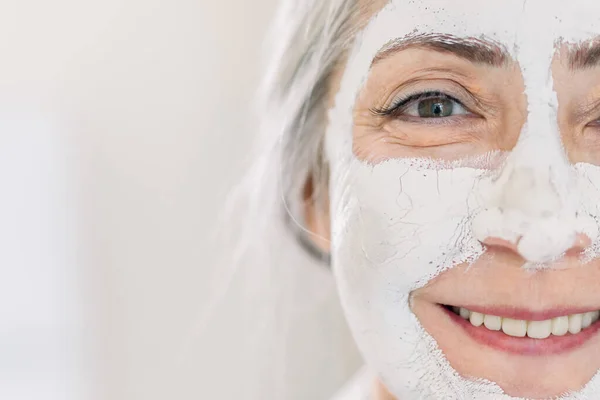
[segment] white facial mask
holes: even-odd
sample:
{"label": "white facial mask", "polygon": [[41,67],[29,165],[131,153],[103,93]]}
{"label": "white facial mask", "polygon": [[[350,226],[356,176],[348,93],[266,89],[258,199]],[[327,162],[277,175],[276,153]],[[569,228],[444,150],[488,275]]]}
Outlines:
{"label": "white facial mask", "polygon": [[[357,40],[346,67],[334,108],[330,112],[326,149],[331,164],[332,258],[343,306],[356,340],[368,363],[380,376],[392,394],[401,400],[424,399],[509,399],[494,382],[468,380],[458,375],[409,308],[410,291],[420,288],[442,272],[459,264],[476,260],[484,251],[480,241],[492,235],[518,244],[518,250],[531,266],[542,268],[572,246],[576,233],[585,233],[594,243],[588,252],[589,258],[599,255],[598,239],[600,168],[587,164],[569,165],[561,144],[556,113],[558,107],[550,66],[558,41],[578,43],[600,34],[600,3],[583,0],[570,1],[514,0],[490,1],[460,0],[419,1],[394,0],[373,19]],[[504,46],[522,68],[529,114],[517,144],[500,170],[489,170],[489,158],[443,163],[420,159],[392,159],[373,166],[357,159],[352,152],[352,112],[356,98],[364,83],[375,56],[389,41],[415,34],[447,34],[463,38],[485,37]],[[580,393],[568,395],[564,399],[600,399],[600,373]]]}

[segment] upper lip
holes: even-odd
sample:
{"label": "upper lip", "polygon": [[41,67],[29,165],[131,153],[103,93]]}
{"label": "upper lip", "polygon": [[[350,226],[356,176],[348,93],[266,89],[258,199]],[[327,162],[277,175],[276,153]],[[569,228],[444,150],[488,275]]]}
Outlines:
{"label": "upper lip", "polygon": [[550,309],[540,310],[533,310],[521,307],[509,306],[485,306],[464,304],[466,305],[451,305],[453,306],[466,308],[466,309],[483,314],[499,316],[505,318],[510,318],[518,320],[541,321],[563,316],[588,312],[596,311],[600,310],[600,307],[554,307]]}
{"label": "upper lip", "polygon": [[532,271],[522,268],[518,258],[504,253],[488,251],[472,264],[463,263],[445,271],[423,287],[414,291],[411,296],[433,303],[461,307],[484,314],[521,320],[538,321],[569,315],[600,310],[600,295],[598,283],[600,279],[600,257],[590,261],[584,265],[578,262],[568,261],[570,268],[558,270],[551,268],[540,271]]}

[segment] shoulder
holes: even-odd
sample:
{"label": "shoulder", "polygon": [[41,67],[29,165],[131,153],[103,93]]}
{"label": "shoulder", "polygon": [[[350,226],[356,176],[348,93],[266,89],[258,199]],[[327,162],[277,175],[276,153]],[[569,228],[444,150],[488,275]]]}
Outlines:
{"label": "shoulder", "polygon": [[369,373],[365,367],[363,367],[335,394],[331,400],[369,400],[370,396],[370,391],[373,381],[373,376]]}

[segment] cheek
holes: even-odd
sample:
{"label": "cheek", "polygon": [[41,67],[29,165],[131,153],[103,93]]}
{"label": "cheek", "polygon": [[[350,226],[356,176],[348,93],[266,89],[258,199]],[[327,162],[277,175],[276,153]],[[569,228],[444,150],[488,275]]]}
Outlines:
{"label": "cheek", "polygon": [[485,171],[470,168],[444,169],[428,169],[426,165],[418,166],[415,160],[394,159],[372,166],[355,159],[344,171],[334,175],[333,181],[336,185],[332,191],[332,252],[341,274],[357,277],[357,282],[373,278],[385,278],[385,282],[396,290],[406,293],[427,282],[441,271],[459,263],[477,257],[482,248],[481,244],[470,237],[469,221],[470,211],[477,208],[477,198],[473,196],[473,186]]}

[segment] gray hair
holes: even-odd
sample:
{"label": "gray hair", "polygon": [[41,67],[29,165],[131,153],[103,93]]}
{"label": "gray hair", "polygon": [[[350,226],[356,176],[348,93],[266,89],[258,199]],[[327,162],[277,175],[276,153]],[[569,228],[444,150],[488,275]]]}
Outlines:
{"label": "gray hair", "polygon": [[270,174],[279,172],[279,201],[283,201],[295,222],[303,221],[303,191],[308,179],[314,180],[315,200],[324,198],[318,194],[324,189],[328,176],[322,148],[327,116],[327,104],[330,78],[354,38],[359,10],[356,0],[320,0],[292,1],[284,1],[271,32],[272,50],[271,60],[262,89],[259,114],[262,119],[260,140],[267,145],[266,151],[271,162],[279,165],[279,169],[262,172]]}
{"label": "gray hair", "polygon": [[233,215],[240,214],[239,207],[244,206],[245,225],[239,235],[234,263],[237,273],[241,272],[250,296],[246,304],[248,320],[246,332],[255,331],[254,326],[260,326],[260,332],[249,335],[263,342],[263,346],[247,343],[258,358],[268,355],[270,360],[261,359],[261,365],[253,364],[252,368],[263,373],[264,380],[253,378],[245,399],[324,399],[353,372],[361,362],[346,328],[333,282],[328,271],[310,259],[298,245],[297,230],[303,231],[304,191],[307,182],[311,181],[315,190],[313,201],[322,201],[328,175],[322,148],[327,119],[327,105],[330,78],[353,42],[360,12],[357,0],[284,0],[271,31],[269,47],[270,61],[259,98],[258,113],[261,119],[255,163],[235,196]]}

